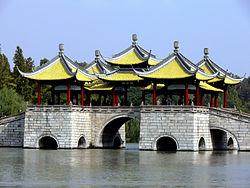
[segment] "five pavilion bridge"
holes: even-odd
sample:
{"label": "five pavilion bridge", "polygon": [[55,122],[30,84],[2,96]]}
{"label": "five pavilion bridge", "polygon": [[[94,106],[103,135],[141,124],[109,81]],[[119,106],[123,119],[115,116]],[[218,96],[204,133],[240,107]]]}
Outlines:
{"label": "five pavilion bridge", "polygon": [[[125,146],[125,122],[132,118],[140,121],[140,139],[139,148],[143,150],[200,150],[227,149],[250,150],[250,115],[227,109],[227,100],[228,88],[241,82],[245,78],[239,78],[216,64],[209,56],[209,49],[205,47],[202,59],[198,62],[193,62],[183,55],[179,49],[179,42],[175,40],[173,52],[161,60],[150,51],[146,50],[139,45],[137,35],[132,34],[132,44],[124,50],[109,57],[104,56],[100,51],[96,49],[94,60],[86,66],[82,66],[68,57],[64,51],[64,45],[60,43],[58,54],[48,62],[38,67],[31,72],[24,72],[18,69],[23,78],[37,82],[37,106],[28,106],[24,114],[13,116],[0,120],[0,146],[17,146],[29,148],[119,148]],[[140,88],[142,102],[140,107],[129,106],[128,91],[131,87]],[[218,104],[219,92],[224,99],[222,103]],[[146,100],[152,94],[152,103]],[[41,90],[52,96],[47,98]],[[224,108],[218,108],[221,104]]]}
{"label": "five pavilion bridge", "polygon": [[166,106],[145,106],[132,107],[120,106],[91,106],[87,107],[67,105],[69,106],[51,106],[42,105],[38,106],[28,106],[26,112],[15,116],[11,116],[0,120],[0,146],[35,148],[116,148],[125,147],[125,122],[131,119],[137,119],[140,123],[140,134],[139,149],[144,150],[188,150],[192,151],[205,150],[231,149],[242,150],[250,150],[250,115],[230,109],[226,109],[196,106]]}

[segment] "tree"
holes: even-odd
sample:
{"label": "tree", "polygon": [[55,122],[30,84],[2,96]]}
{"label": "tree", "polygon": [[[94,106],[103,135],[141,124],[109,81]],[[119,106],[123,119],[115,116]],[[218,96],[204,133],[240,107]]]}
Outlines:
{"label": "tree", "polygon": [[26,59],[23,56],[23,52],[22,50],[18,45],[13,59],[13,63],[15,64],[13,72],[14,81],[16,86],[15,88],[16,92],[20,94],[24,97],[25,101],[32,101],[33,93],[34,89],[34,81],[32,81],[22,77],[19,72],[18,69],[18,67],[21,71],[26,72],[32,72],[33,66],[34,66],[34,62],[31,57],[30,57]]}
{"label": "tree", "polygon": [[13,89],[10,89],[5,86],[1,89],[0,90],[0,112],[1,112],[6,116],[13,114],[15,114],[19,112],[20,111],[25,111],[25,102],[22,96],[18,95]]}
{"label": "tree", "polygon": [[7,87],[14,86],[13,81],[11,74],[10,67],[7,57],[3,54],[0,54],[0,88],[4,88],[2,87],[6,85]]}
{"label": "tree", "polygon": [[41,66],[45,64],[49,61],[47,58],[44,58],[40,60],[40,66]]}

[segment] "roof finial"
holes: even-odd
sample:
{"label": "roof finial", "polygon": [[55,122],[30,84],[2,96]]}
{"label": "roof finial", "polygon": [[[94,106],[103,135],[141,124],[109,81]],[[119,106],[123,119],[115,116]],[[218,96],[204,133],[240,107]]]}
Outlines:
{"label": "roof finial", "polygon": [[204,48],[204,57],[207,58],[209,54],[209,49],[208,48]]}
{"label": "roof finial", "polygon": [[60,54],[64,53],[64,44],[59,44],[59,54]]}
{"label": "roof finial", "polygon": [[100,51],[99,50],[95,50],[95,56],[96,56],[95,60],[99,59],[100,53]]}
{"label": "roof finial", "polygon": [[179,41],[174,41],[174,49],[175,47],[174,52],[178,52],[179,45]]}
{"label": "roof finial", "polygon": [[100,55],[100,51],[99,50],[95,50],[95,56],[98,58]]}
{"label": "roof finial", "polygon": [[133,44],[134,46],[137,42],[138,38],[137,39],[137,34],[133,34],[132,36]]}

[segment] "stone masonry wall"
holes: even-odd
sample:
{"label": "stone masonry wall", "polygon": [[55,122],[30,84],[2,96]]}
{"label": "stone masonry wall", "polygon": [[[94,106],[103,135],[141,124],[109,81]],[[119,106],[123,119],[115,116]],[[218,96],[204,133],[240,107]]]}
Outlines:
{"label": "stone masonry wall", "polygon": [[207,142],[207,149],[211,149],[211,142],[209,130],[209,115],[207,109],[201,109],[193,107],[182,107],[178,106],[166,108],[156,107],[152,108],[146,106],[141,108],[141,112],[140,139],[139,148],[143,150],[156,150],[157,144],[158,139],[162,137],[170,137],[176,141],[177,146],[177,150],[191,150],[193,151],[198,150],[198,146],[199,140],[202,136]]}
{"label": "stone masonry wall", "polygon": [[32,107],[28,108],[25,115],[24,143],[24,147],[33,148],[39,148],[39,141],[42,137],[47,136],[53,137],[58,143],[58,148],[76,148],[78,145],[78,141],[81,136],[84,136],[86,143],[86,147],[88,147],[90,142],[91,134],[90,130],[91,130],[90,113],[80,113],[81,107],[58,106],[54,107],[54,109],[49,108],[45,106],[38,107],[37,106],[33,108]]}
{"label": "stone masonry wall", "polygon": [[10,116],[6,118],[0,119],[0,146],[15,147],[21,147],[23,146],[24,132],[24,113],[23,113],[15,115],[11,116]]}

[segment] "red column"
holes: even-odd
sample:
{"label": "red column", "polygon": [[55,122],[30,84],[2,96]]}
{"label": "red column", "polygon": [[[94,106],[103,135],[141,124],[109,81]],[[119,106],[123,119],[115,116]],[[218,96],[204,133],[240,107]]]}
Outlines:
{"label": "red column", "polygon": [[205,105],[204,104],[204,94],[202,94],[201,99],[201,106]]}
{"label": "red column", "polygon": [[153,105],[156,105],[156,83],[154,83],[153,88]]}
{"label": "red column", "polygon": [[41,93],[40,95],[41,90],[41,86],[39,82],[38,83],[38,105],[42,104],[41,103]]}
{"label": "red column", "polygon": [[216,94],[215,97],[215,106],[217,109],[218,105],[218,94]]}
{"label": "red column", "polygon": [[81,105],[84,106],[84,88],[85,87],[81,86]]}
{"label": "red column", "polygon": [[211,94],[211,107],[214,107],[214,96],[215,95]]}
{"label": "red column", "polygon": [[69,81],[68,83],[68,106],[70,104],[71,98],[71,86]]}
{"label": "red column", "polygon": [[224,108],[227,108],[227,86],[224,91]]}
{"label": "red column", "polygon": [[113,106],[115,106],[115,101],[116,103],[115,96],[115,86],[113,89]]}
{"label": "red column", "polygon": [[118,106],[118,94],[116,92],[116,106]]}
{"label": "red column", "polygon": [[197,102],[196,100],[196,105],[199,106],[199,85],[197,83],[196,90],[196,96]]}
{"label": "red column", "polygon": [[188,105],[188,83],[186,81],[185,88],[185,105]]}

